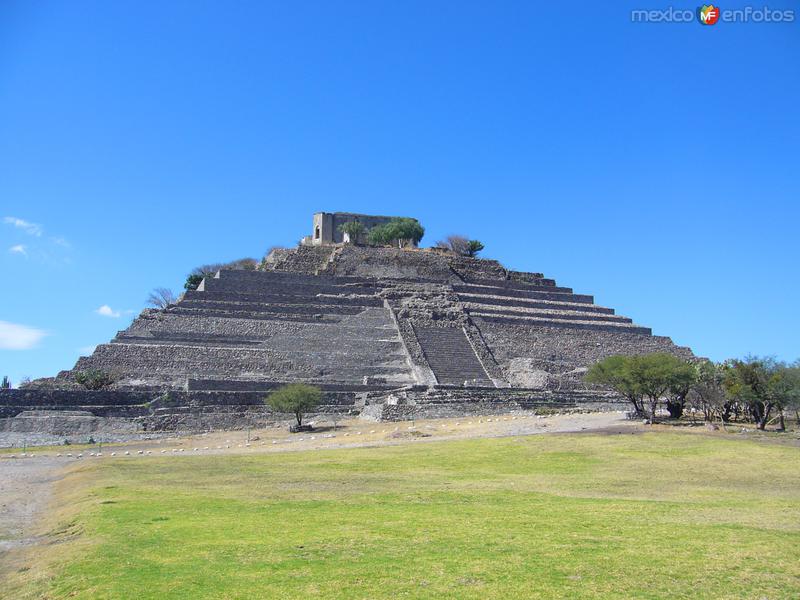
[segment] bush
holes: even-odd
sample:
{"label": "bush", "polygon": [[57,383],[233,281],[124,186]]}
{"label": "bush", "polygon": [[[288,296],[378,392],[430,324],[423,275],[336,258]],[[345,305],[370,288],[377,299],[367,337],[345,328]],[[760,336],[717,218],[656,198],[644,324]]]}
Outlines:
{"label": "bush", "polygon": [[111,385],[114,381],[114,377],[110,374],[104,371],[97,369],[91,369],[84,371],[75,372],[75,381],[89,390],[99,390]]}
{"label": "bush", "polygon": [[320,404],[322,397],[322,393],[320,388],[305,384],[287,384],[265,397],[265,403],[271,408],[277,412],[288,413],[293,413],[297,421],[297,426],[301,427],[304,414],[314,409]]}
{"label": "bush", "polygon": [[207,274],[193,273],[188,275],[186,280],[184,284],[184,289],[188,291],[193,291],[197,289]]}
{"label": "bush", "polygon": [[347,234],[351,243],[358,244],[365,231],[365,226],[360,221],[350,221],[339,226],[339,229],[342,233]]}
{"label": "bush", "polygon": [[481,242],[477,240],[469,240],[467,247],[467,256],[474,257],[485,248]]}
{"label": "bush", "polygon": [[396,245],[399,247],[410,244],[417,245],[424,235],[424,229],[417,219],[407,218],[396,218],[382,225],[377,226],[369,230],[367,237],[367,241],[373,245]]}
{"label": "bush", "polygon": [[451,235],[446,238],[437,242],[435,246],[446,249],[460,255],[466,255],[469,239],[460,235]]}
{"label": "bush", "polygon": [[256,270],[259,264],[257,260],[252,258],[244,258],[226,263],[215,263],[202,265],[193,269],[187,277],[184,286],[187,291],[191,291],[196,290],[204,278],[214,276],[220,269],[235,270]]}
{"label": "bush", "polygon": [[437,242],[436,246],[440,248],[444,248],[462,256],[475,257],[478,253],[484,249],[484,245],[478,240],[472,240],[460,235],[450,235],[444,240]]}

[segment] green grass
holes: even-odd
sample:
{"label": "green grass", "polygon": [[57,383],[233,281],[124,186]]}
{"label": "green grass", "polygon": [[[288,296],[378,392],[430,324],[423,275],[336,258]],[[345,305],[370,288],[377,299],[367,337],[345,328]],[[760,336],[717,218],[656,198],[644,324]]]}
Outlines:
{"label": "green grass", "polygon": [[24,586],[14,597],[167,599],[280,598],[795,598],[800,596],[800,449],[790,446],[686,434],[652,434],[623,436],[561,435],[414,444],[396,447],[234,456],[123,459],[82,466],[61,484],[74,506],[64,514],[59,533],[66,541],[37,554]]}

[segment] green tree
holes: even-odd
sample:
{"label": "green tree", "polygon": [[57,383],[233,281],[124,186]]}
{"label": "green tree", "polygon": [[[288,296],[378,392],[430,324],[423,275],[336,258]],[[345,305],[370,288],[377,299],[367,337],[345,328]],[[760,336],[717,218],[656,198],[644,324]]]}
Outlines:
{"label": "green tree", "polygon": [[671,418],[677,419],[681,417],[685,409],[687,398],[697,378],[697,373],[696,369],[692,363],[677,358],[671,355],[664,355],[670,357],[675,361],[669,360],[672,362],[670,380],[665,404]]}
{"label": "green tree", "polygon": [[[647,415],[651,423],[655,422],[658,405],[663,398],[668,397],[673,403],[673,409],[669,412],[681,414],[695,372],[691,366],[679,358],[667,353],[653,353],[639,356],[612,356],[602,360],[591,367],[585,378],[587,382],[605,385],[612,388],[630,401],[639,415]],[[645,399],[649,410],[645,411]]]}
{"label": "green tree", "polygon": [[268,395],[265,399],[265,403],[276,412],[291,413],[296,417],[298,427],[302,425],[302,421],[304,414],[314,409],[320,404],[322,397],[322,393],[319,387],[298,383],[296,384],[289,384],[282,387]]}
{"label": "green tree", "polygon": [[784,363],[777,363],[774,370],[770,376],[768,386],[770,397],[773,402],[778,413],[779,424],[778,428],[781,432],[785,430],[785,411],[790,409],[794,410],[796,415],[800,406],[800,367],[796,366],[788,366]]}
{"label": "green tree", "polygon": [[651,424],[655,422],[659,401],[664,398],[676,382],[677,374],[686,364],[678,358],[668,353],[654,353],[645,355],[629,357],[633,378],[638,384],[648,402],[649,408],[649,419]]}
{"label": "green tree", "polygon": [[221,269],[224,265],[218,263],[199,266],[192,270],[187,277],[184,286],[185,290],[190,291],[196,290],[205,277],[213,277],[217,271]]}
{"label": "green tree", "polygon": [[482,251],[485,247],[480,241],[476,240],[469,240],[467,246],[467,256],[472,257],[476,257],[478,253]]}
{"label": "green tree", "polygon": [[187,277],[184,285],[184,289],[188,291],[192,291],[197,290],[200,284],[204,279],[205,275],[194,273],[190,273]]}
{"label": "green tree", "polygon": [[4,376],[1,383],[0,384],[0,389],[11,389],[11,384],[10,380],[8,376]]}
{"label": "green tree", "polygon": [[417,245],[424,235],[424,229],[417,219],[407,218],[396,218],[384,224],[372,228],[367,235],[367,241],[373,245],[396,245],[400,247],[411,244]]}
{"label": "green tree", "polygon": [[590,367],[585,377],[586,382],[605,386],[611,388],[624,397],[633,405],[635,414],[644,415],[644,407],[643,402],[644,392],[633,374],[631,356],[615,355],[601,360]]}
{"label": "green tree", "polygon": [[728,399],[723,388],[724,366],[706,359],[694,364],[695,376],[689,395],[689,399],[693,406],[700,409],[703,413],[705,422],[711,422],[716,414],[724,422],[729,421],[732,408],[732,404]]}
{"label": "green tree", "polygon": [[764,430],[774,409],[779,412],[780,427],[783,427],[783,412],[787,406],[791,405],[798,392],[795,388],[796,376],[792,367],[768,357],[764,358],[750,356],[742,360],[734,359],[727,362],[723,384],[728,397],[744,404],[758,429]]}
{"label": "green tree", "polygon": [[359,221],[350,221],[339,226],[339,230],[343,233],[348,235],[350,242],[354,244],[358,244],[365,231],[365,226]]}

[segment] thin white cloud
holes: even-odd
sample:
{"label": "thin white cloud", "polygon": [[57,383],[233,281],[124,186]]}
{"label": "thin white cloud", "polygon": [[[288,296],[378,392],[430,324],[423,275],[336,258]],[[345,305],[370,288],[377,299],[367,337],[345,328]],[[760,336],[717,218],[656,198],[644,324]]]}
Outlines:
{"label": "thin white cloud", "polygon": [[41,237],[43,230],[42,226],[16,217],[5,217],[3,220],[4,223],[19,229],[30,235],[37,237]]}
{"label": "thin white cloud", "polygon": [[9,248],[9,252],[13,254],[19,254],[23,256],[27,257],[27,250],[25,245],[21,244],[17,244]]}
{"label": "thin white cloud", "polygon": [[121,312],[119,310],[115,311],[108,305],[103,305],[95,310],[96,314],[106,317],[114,318],[118,318],[121,316]]}
{"label": "thin white cloud", "polygon": [[34,348],[48,334],[44,330],[4,321],[0,321],[0,349],[5,350],[25,350]]}
{"label": "thin white cloud", "polygon": [[72,247],[71,243],[69,241],[62,237],[52,237],[51,240],[54,244],[68,249]]}

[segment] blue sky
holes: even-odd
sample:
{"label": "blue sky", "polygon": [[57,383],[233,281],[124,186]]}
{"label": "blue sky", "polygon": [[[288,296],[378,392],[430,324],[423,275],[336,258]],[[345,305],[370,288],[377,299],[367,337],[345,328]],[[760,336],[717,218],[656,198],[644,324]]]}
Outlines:
{"label": "blue sky", "polygon": [[[632,24],[631,8],[666,8],[670,4],[483,2],[5,2],[0,11],[0,375],[39,377],[71,367],[81,352],[107,340],[129,324],[154,286],[179,289],[187,272],[197,264],[261,255],[273,244],[291,245],[310,231],[311,213],[322,210],[416,215],[427,228],[424,245],[454,232],[483,240],[486,254],[514,269],[540,271],[714,360],[756,352],[793,360],[800,355],[797,221],[800,208],[800,24]],[[770,9],[793,6],[770,1]]]}

